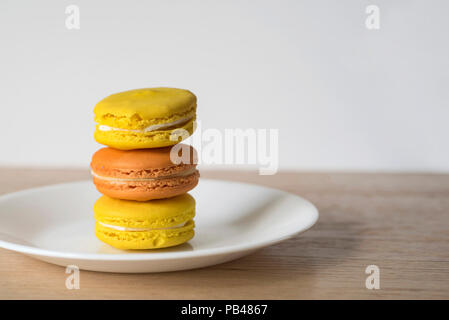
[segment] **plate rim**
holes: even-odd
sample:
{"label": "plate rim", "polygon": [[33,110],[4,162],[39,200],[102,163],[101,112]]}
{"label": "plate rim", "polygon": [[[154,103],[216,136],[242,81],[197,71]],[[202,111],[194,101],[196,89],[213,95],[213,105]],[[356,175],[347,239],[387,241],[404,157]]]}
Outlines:
{"label": "plate rim", "polygon": [[[237,184],[271,190],[289,195],[300,199],[305,205],[309,206],[311,217],[306,225],[301,229],[294,232],[289,232],[281,237],[277,237],[260,241],[247,242],[240,244],[215,248],[204,249],[196,251],[164,252],[154,252],[136,253],[130,252],[114,254],[106,253],[77,253],[63,252],[56,250],[51,250],[8,242],[0,239],[0,248],[9,250],[33,256],[40,256],[52,258],[71,259],[90,261],[132,261],[173,260],[185,258],[200,258],[210,256],[230,254],[248,251],[253,251],[276,244],[293,237],[308,230],[315,225],[319,217],[319,212],[315,205],[306,199],[290,192],[275,188],[264,186],[258,184],[220,179],[201,178],[202,181],[212,181],[230,184]],[[57,188],[75,184],[80,184],[91,183],[91,180],[84,179],[68,182],[47,185],[29,188],[0,195],[0,202],[13,198],[44,190]]]}

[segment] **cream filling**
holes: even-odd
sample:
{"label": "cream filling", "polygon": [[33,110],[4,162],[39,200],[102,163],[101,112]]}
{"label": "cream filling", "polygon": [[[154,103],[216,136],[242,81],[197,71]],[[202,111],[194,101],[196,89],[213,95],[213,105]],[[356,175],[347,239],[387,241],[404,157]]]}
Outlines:
{"label": "cream filling", "polygon": [[105,227],[120,231],[145,231],[162,230],[166,230],[180,228],[185,226],[187,222],[184,222],[180,224],[171,227],[161,228],[134,228],[124,227],[113,225],[106,224],[101,222],[97,222],[101,225]]}
{"label": "cream filling", "polygon": [[188,176],[196,172],[196,167],[192,168],[183,172],[171,175],[151,178],[118,178],[101,176],[97,174],[92,170],[91,171],[92,176],[98,179],[109,181],[118,182],[145,182],[159,180],[171,178],[183,177]]}
{"label": "cream filling", "polygon": [[98,126],[98,130],[103,131],[119,131],[132,132],[141,133],[154,131],[167,128],[184,123],[188,121],[194,117],[192,116],[188,116],[190,117],[183,118],[172,122],[160,124],[151,125],[145,128],[140,130],[134,129],[128,129],[116,128],[105,125],[100,125]]}

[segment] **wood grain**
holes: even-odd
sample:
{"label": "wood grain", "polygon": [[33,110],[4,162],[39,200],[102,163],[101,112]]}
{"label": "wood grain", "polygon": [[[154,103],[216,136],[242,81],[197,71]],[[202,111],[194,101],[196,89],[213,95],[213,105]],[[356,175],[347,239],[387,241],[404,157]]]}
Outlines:
{"label": "wood grain", "polygon": [[[81,271],[81,290],[68,290],[65,286],[66,275],[64,268],[38,261],[20,254],[0,249],[0,298],[9,299],[212,299],[410,299],[449,299],[449,175],[425,174],[310,173],[282,172],[273,176],[260,176],[253,172],[223,171],[202,171],[202,177],[250,182],[282,189],[303,196],[316,204],[320,212],[320,220],[316,226],[302,235],[235,261],[212,267],[188,271],[154,274],[113,274]],[[1,168],[0,173],[0,194],[47,184],[88,179],[88,170]],[[381,290],[366,290],[365,285],[365,267],[372,264],[379,266],[381,275]]]}

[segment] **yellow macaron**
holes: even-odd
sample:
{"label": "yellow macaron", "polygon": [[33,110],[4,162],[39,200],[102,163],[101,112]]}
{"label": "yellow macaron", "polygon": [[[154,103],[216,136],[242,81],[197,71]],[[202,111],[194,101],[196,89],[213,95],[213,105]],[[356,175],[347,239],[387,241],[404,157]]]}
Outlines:
{"label": "yellow macaron", "polygon": [[149,148],[156,148],[174,145],[185,139],[193,133],[196,116],[197,99],[195,95],[188,90],[172,88],[146,88],[122,92],[111,95],[98,102],[94,108],[95,120],[97,124],[94,136],[97,142],[118,149],[125,150]]}
{"label": "yellow macaron", "polygon": [[96,202],[94,206],[94,213],[96,221],[95,229],[95,233],[98,239],[116,248],[123,249],[153,249],[173,246],[181,244],[193,238],[194,232],[195,200],[190,194],[184,194],[172,198],[142,202],[116,199],[105,196],[100,197]]}

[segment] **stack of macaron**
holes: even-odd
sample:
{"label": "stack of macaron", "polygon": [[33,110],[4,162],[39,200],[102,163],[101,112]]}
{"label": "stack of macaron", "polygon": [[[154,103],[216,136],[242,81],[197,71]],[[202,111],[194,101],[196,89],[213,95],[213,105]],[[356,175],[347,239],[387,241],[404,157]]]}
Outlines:
{"label": "stack of macaron", "polygon": [[169,88],[149,88],[127,91],[111,95],[100,101],[94,108],[96,126],[95,141],[108,146],[97,151],[92,157],[91,170],[97,190],[103,194],[94,204],[94,213],[96,221],[95,234],[103,242],[120,249],[153,249],[179,245],[191,239],[194,235],[195,199],[187,193],[197,185],[200,174],[196,168],[197,154],[193,147],[179,143],[193,133],[196,116],[196,96],[188,90]]}

